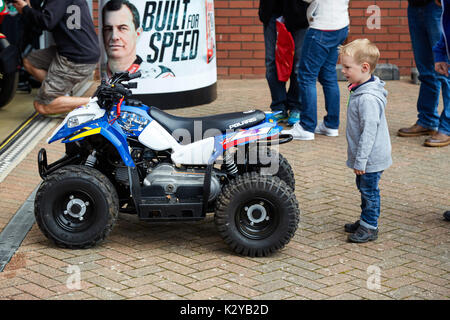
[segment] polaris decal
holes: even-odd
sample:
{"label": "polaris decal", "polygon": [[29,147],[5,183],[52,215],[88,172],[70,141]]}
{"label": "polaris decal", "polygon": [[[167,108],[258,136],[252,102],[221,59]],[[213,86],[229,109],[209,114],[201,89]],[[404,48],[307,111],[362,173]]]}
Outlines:
{"label": "polaris decal", "polygon": [[244,125],[258,121],[257,120],[256,118],[252,118],[250,119],[244,120],[240,122],[233,124],[229,125],[229,129],[231,129],[243,126]]}

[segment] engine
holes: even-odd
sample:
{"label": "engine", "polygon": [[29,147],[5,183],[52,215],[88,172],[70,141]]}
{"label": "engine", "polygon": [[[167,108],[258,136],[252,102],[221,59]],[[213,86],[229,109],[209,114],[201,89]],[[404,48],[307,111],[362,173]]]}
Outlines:
{"label": "engine", "polygon": [[[159,186],[169,195],[175,194],[180,187],[195,187],[192,189],[202,190],[204,182],[205,173],[205,169],[180,169],[169,163],[162,163],[151,169],[143,182],[144,186]],[[209,201],[213,200],[220,194],[221,188],[220,181],[213,173],[211,177],[211,187]]]}

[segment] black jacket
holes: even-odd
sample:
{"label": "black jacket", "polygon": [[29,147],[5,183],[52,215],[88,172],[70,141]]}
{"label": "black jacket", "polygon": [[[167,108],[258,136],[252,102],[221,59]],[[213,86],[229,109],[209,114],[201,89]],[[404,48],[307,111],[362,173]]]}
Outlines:
{"label": "black jacket", "polygon": [[[97,63],[100,57],[100,51],[99,42],[86,0],[47,0],[42,9],[32,8],[28,6],[24,7],[23,11],[23,15],[25,19],[38,28],[45,30],[51,31],[59,54],[76,63],[91,64]],[[77,15],[79,12],[79,20]]]}
{"label": "black jacket", "polygon": [[309,25],[306,13],[309,4],[303,1],[299,0],[260,0],[259,11],[259,16],[260,20],[263,24],[267,24],[272,16],[284,16],[287,29],[292,32],[301,29],[308,28]]}
{"label": "black jacket", "polygon": [[432,1],[435,1],[433,0],[408,0],[409,5],[413,7],[419,7],[424,6],[428,4]]}

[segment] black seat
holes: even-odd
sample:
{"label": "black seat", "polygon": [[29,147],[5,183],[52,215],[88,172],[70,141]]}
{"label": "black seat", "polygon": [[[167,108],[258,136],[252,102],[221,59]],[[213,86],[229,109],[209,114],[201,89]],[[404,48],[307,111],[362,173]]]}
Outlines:
{"label": "black seat", "polygon": [[[203,117],[191,117],[193,118],[175,116],[167,113],[155,107],[150,107],[149,115],[165,128],[169,133],[181,136],[183,135],[183,129],[187,130],[191,138],[191,142],[214,136],[229,131],[248,128],[256,125],[265,120],[265,112],[258,110],[229,113]],[[186,141],[181,141],[185,143],[191,143]]]}

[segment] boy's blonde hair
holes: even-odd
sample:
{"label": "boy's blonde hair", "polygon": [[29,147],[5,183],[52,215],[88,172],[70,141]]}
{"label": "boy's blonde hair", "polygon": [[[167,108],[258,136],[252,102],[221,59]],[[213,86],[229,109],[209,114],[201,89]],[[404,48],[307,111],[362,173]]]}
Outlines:
{"label": "boy's blonde hair", "polygon": [[380,55],[379,50],[376,45],[367,39],[357,39],[347,44],[339,46],[339,51],[340,55],[346,55],[350,56],[354,59],[356,63],[361,64],[367,62],[370,66],[370,72],[373,73],[377,65]]}

